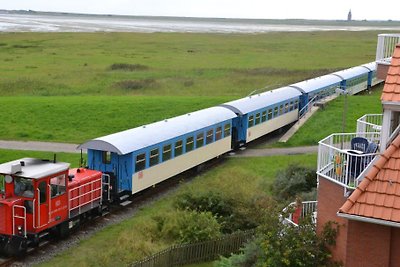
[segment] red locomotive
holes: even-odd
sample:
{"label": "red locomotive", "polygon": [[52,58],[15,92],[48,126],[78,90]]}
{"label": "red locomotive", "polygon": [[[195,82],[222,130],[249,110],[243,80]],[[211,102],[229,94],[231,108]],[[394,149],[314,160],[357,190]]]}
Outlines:
{"label": "red locomotive", "polygon": [[38,245],[41,238],[52,232],[57,233],[60,237],[66,236],[75,223],[90,212],[96,212],[102,209],[103,201],[109,199],[107,176],[98,171],[83,168],[69,169],[69,163],[29,158],[18,160],[0,164],[0,252],[13,255],[24,253],[28,247]]}

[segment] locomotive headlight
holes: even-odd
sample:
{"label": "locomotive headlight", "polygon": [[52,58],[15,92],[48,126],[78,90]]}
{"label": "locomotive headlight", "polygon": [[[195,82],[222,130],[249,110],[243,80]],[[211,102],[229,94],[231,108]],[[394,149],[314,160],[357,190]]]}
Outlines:
{"label": "locomotive headlight", "polygon": [[22,234],[22,226],[18,225],[20,226],[17,226],[18,233],[21,234]]}

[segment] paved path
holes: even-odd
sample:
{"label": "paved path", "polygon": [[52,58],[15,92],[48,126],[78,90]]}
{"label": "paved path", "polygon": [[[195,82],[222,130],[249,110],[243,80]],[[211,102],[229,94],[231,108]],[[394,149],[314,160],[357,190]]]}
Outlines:
{"label": "paved path", "polygon": [[[0,149],[24,150],[39,151],[61,152],[72,153],[80,153],[80,150],[76,150],[78,144],[57,143],[53,142],[26,141],[8,141],[0,140]],[[306,147],[279,148],[252,149],[240,150],[230,154],[229,157],[258,157],[278,155],[289,155],[298,154],[317,153],[318,149],[318,146],[310,146]]]}
{"label": "paved path", "polygon": [[28,141],[8,141],[0,140],[0,148],[3,149],[21,150],[44,151],[56,152],[77,153],[81,153],[79,152],[81,151],[76,149],[78,145],[76,144],[59,143],[51,142]]}

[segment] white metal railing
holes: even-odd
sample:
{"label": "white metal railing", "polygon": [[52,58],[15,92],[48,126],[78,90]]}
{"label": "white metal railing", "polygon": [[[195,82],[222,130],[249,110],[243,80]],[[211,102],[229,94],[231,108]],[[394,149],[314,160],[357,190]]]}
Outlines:
{"label": "white metal railing", "polygon": [[[377,153],[380,140],[380,132],[366,132],[362,133],[348,133],[332,134],[319,142],[317,174],[343,186],[344,188],[353,189],[359,184],[357,179],[368,166],[373,159],[379,154]],[[359,142],[352,145],[352,140],[354,141],[356,137],[361,137],[365,142],[362,148]]]}
{"label": "white metal railing", "polygon": [[315,103],[318,97],[318,95],[315,96],[310,100],[308,102],[299,112],[298,121],[300,124],[300,119],[304,117],[308,112],[311,112],[311,110]]}
{"label": "white metal railing", "polygon": [[289,209],[293,209],[293,212],[290,213],[286,215],[287,217],[283,219],[283,223],[289,224],[294,226],[298,226],[299,221],[304,218],[308,216],[311,216],[312,221],[315,225],[316,223],[317,213],[317,201],[303,201],[300,205],[295,202],[290,203],[283,211],[283,213],[285,213],[289,211]]}
{"label": "white metal railing", "polygon": [[376,132],[381,132],[383,116],[383,114],[366,114],[358,119],[357,120],[357,133]]}
{"label": "white metal railing", "polygon": [[391,58],[393,53],[396,46],[396,44],[400,43],[400,34],[379,34],[378,37],[377,47],[376,54],[376,62],[384,64],[390,64]]}
{"label": "white metal railing", "polygon": [[[91,205],[91,208],[93,208],[93,203],[97,200],[101,200],[102,198],[102,178],[100,177],[101,178],[91,181],[90,183],[84,184],[70,190],[69,193],[69,215],[71,218],[71,214],[73,210],[79,209],[78,213],[81,214],[81,208],[86,205],[89,204]],[[84,193],[82,193],[84,187],[88,187],[88,185],[91,189]],[[88,201],[84,201],[84,197],[86,196],[89,195]],[[77,190],[77,196],[73,197],[72,196],[74,192],[76,192]],[[77,204],[73,205],[75,200],[77,200]],[[95,183],[99,183],[99,186],[95,186]]]}
{"label": "white metal railing", "polygon": [[[23,235],[26,239],[27,235],[26,226],[26,209],[24,206],[14,205],[12,210],[13,216],[12,215],[13,223],[13,235],[15,235],[16,221],[16,219],[20,219],[23,220],[24,227],[23,230]],[[17,214],[16,209],[21,209],[23,214],[22,216]]]}

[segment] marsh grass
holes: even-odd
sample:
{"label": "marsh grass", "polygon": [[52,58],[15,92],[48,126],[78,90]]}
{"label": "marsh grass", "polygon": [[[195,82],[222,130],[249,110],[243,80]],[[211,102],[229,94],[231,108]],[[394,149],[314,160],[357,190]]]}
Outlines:
{"label": "marsh grass", "polygon": [[110,67],[109,66],[110,70],[114,70],[131,71],[141,71],[146,70],[150,67],[141,64],[137,64],[119,63],[114,63]]}

